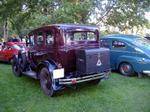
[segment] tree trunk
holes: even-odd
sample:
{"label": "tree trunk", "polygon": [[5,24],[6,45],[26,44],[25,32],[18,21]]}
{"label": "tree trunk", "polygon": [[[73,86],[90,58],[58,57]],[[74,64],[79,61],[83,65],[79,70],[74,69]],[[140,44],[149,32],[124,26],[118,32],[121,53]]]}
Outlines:
{"label": "tree trunk", "polygon": [[7,18],[5,22],[4,20],[3,33],[4,41],[6,42],[8,39],[8,23]]}

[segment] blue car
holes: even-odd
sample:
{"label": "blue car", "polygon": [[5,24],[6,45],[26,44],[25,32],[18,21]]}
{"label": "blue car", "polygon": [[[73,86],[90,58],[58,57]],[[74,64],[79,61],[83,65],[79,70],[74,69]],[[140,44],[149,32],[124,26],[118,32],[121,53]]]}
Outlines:
{"label": "blue car", "polygon": [[143,73],[144,74],[150,75],[150,41],[144,38],[138,36],[132,35],[114,34],[110,35],[108,35],[101,38],[101,45],[102,47],[106,47],[110,49],[111,66],[112,70],[119,70],[122,75],[129,76],[134,75],[132,74],[137,73],[140,77]]}

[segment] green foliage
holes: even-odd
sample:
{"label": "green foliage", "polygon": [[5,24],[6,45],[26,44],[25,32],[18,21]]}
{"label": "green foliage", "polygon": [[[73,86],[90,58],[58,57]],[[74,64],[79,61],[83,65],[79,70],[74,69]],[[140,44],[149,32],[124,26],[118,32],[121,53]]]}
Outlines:
{"label": "green foliage", "polygon": [[[141,1],[139,0],[114,0],[111,2],[109,2],[104,5],[106,8],[106,10],[102,12],[104,13],[103,15],[105,16],[100,16],[98,19],[98,21],[102,21],[105,25],[110,26],[118,27],[121,31],[124,31],[126,29],[132,29],[134,26],[139,27],[147,26],[150,23],[144,18],[145,12],[146,11],[150,11],[150,0]],[[100,5],[97,5],[98,9],[101,10],[98,6]]]}
{"label": "green foliage", "polygon": [[[0,21],[0,33],[2,36],[3,32],[3,27],[4,22],[8,21],[9,33],[25,34],[35,27],[38,27],[44,25],[56,23],[69,23],[90,24],[98,24],[98,25],[102,23],[107,26],[111,26],[118,27],[120,30],[131,29],[135,26],[137,27],[144,26],[149,27],[149,23],[148,22],[144,17],[144,15],[145,11],[149,11],[150,9],[150,0],[146,0],[142,1],[138,0],[1,0],[0,3],[0,16],[1,14]],[[92,23],[89,19],[94,19],[98,22]]]}
{"label": "green foliage", "polygon": [[77,2],[78,3],[74,2],[68,2],[64,1],[57,10],[53,13],[51,21],[53,22],[51,23],[87,23],[87,21],[89,17],[90,7],[90,3],[89,1]]}
{"label": "green foliage", "polygon": [[85,0],[81,1],[75,0],[74,1],[68,0],[62,0],[64,1],[56,0],[43,0],[45,1],[39,0],[31,0],[33,1],[27,0],[19,0],[21,1],[15,0],[8,0],[2,3],[3,4],[1,8],[0,9],[0,13],[2,16],[2,20],[8,19],[8,20],[11,24],[9,27],[14,30],[19,34],[23,32],[26,30],[32,29],[33,27],[37,27],[39,26],[48,24],[53,23],[87,23],[87,21],[89,17],[90,8],[91,4],[90,0]]}

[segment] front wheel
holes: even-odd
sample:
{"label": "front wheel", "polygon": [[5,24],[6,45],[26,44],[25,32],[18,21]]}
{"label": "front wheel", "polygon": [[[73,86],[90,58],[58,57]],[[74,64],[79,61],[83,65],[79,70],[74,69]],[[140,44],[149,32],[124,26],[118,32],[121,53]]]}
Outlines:
{"label": "front wheel", "polygon": [[127,63],[121,63],[119,67],[119,70],[122,75],[127,76],[133,76],[134,72],[134,70],[131,64]]}
{"label": "front wheel", "polygon": [[51,78],[52,74],[50,74],[49,70],[48,69],[44,67],[45,68],[42,68],[40,72],[40,77],[39,75],[40,79],[40,84],[43,91],[47,96],[51,96],[51,98],[54,94],[53,84],[52,77]]}
{"label": "front wheel", "polygon": [[18,61],[15,55],[12,60],[12,70],[15,76],[19,77],[22,76],[21,72]]}

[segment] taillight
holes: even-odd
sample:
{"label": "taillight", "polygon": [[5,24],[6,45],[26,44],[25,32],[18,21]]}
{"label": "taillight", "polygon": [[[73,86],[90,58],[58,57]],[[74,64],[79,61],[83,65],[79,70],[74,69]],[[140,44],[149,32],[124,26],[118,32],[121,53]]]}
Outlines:
{"label": "taillight", "polygon": [[61,63],[57,63],[58,70],[59,69],[61,69],[62,68],[62,64]]}

